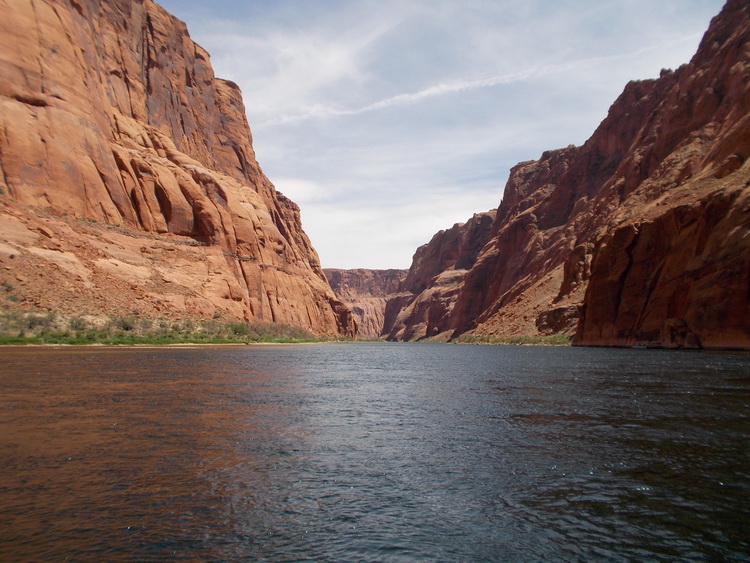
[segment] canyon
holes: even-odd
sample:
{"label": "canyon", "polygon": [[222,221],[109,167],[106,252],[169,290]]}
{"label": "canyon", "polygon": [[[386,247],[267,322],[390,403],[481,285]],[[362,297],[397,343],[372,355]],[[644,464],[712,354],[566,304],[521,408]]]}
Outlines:
{"label": "canyon", "polygon": [[323,273],[317,254],[301,226],[299,207],[273,187],[256,160],[240,90],[236,84],[214,76],[208,53],[190,39],[186,25],[150,0],[6,0],[0,27],[0,279],[5,295],[3,306],[81,315],[126,314],[139,317],[196,318],[249,322],[271,322],[296,326],[325,337],[355,336],[356,325],[349,309],[335,297]]}
{"label": "canyon", "polygon": [[211,319],[232,322],[271,322],[299,327],[322,337],[382,338],[395,341],[472,339],[490,341],[517,336],[567,335],[574,345],[750,349],[750,5],[744,0],[729,0],[714,19],[690,62],[674,70],[664,69],[659,78],[629,82],[586,143],[548,151],[511,169],[498,208],[481,213],[438,233],[416,251],[409,270],[325,270],[302,227],[299,206],[277,191],[258,164],[239,86],[215,76],[207,52],[191,40],[185,24],[150,0],[6,0],[0,27],[0,306],[5,310],[46,311],[69,315],[131,315],[138,318]]}
{"label": "canyon", "polygon": [[630,82],[586,144],[547,151],[538,160],[521,163],[512,168],[498,210],[442,232],[418,250],[404,282],[387,302],[382,335],[391,340],[451,340],[464,335],[488,340],[517,335],[567,334],[576,345],[750,349],[750,60],[750,5],[744,0],[729,0],[710,26],[692,60],[674,71],[665,69],[658,79]]}

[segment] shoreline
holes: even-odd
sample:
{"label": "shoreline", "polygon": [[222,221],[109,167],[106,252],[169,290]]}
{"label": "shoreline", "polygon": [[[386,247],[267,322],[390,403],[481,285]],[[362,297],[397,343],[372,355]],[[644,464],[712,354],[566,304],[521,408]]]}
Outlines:
{"label": "shoreline", "polygon": [[212,348],[220,347],[231,348],[235,347],[242,348],[249,346],[290,346],[307,345],[328,344],[332,341],[313,341],[311,342],[236,342],[223,343],[179,342],[158,344],[150,343],[87,343],[83,344],[73,343],[30,343],[26,344],[22,343],[0,343],[0,350],[7,348],[16,348],[20,349],[29,348],[128,348]]}
{"label": "shoreline", "polygon": [[463,342],[398,342],[363,340],[323,340],[319,341],[287,342],[244,342],[216,343],[194,342],[176,342],[159,344],[145,343],[117,343],[113,344],[103,343],[74,344],[62,343],[16,343],[0,344],[0,350],[5,349],[17,350],[28,349],[89,349],[93,350],[114,349],[195,349],[265,347],[284,347],[341,344],[382,344],[387,345],[448,344],[470,346],[525,347],[576,348],[604,348],[645,352],[663,351],[672,352],[750,354],[750,349],[715,348],[697,349],[673,348],[647,348],[616,346],[570,346],[541,343],[527,343],[519,344],[480,342],[467,343]]}

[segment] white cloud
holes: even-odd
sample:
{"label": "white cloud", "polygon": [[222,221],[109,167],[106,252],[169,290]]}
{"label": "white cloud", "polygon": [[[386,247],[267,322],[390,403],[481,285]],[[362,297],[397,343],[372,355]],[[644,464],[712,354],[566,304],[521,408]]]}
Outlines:
{"label": "white cloud", "polygon": [[[303,229],[315,240],[316,248],[320,254],[334,253],[341,262],[326,264],[325,267],[407,268],[416,249],[430,239],[435,232],[451,227],[454,223],[466,221],[473,213],[490,209],[481,207],[483,202],[477,193],[464,193],[460,191],[445,191],[429,199],[420,201],[413,197],[405,197],[399,200],[393,198],[377,207],[349,202],[345,205],[326,203],[308,205],[302,208]],[[430,233],[426,239],[424,233]]]}
{"label": "white cloud", "polygon": [[303,224],[326,267],[406,267],[416,247],[428,241],[435,232],[498,205],[510,166],[519,161],[537,158],[545,150],[586,141],[628,80],[656,77],[663,66],[673,68],[689,60],[712,16],[720,10],[724,0],[627,0],[592,2],[585,0],[528,0],[524,2],[505,0],[349,0],[342,2],[276,0],[268,2],[165,0],[161,4],[187,22],[192,36],[211,53],[216,74],[236,81],[243,90],[259,162],[274,184],[301,206]]}
{"label": "white cloud", "polygon": [[294,201],[299,205],[303,206],[310,203],[325,201],[331,199],[331,194],[327,191],[325,187],[318,183],[307,179],[284,177],[278,177],[274,179],[275,188]]}
{"label": "white cloud", "polygon": [[697,37],[696,33],[674,40],[641,48],[633,52],[600,57],[594,57],[552,65],[529,68],[511,73],[474,80],[459,80],[444,82],[413,92],[398,94],[355,109],[340,109],[318,105],[306,108],[305,112],[294,115],[286,114],[278,115],[261,124],[262,126],[282,124],[315,118],[355,116],[364,113],[417,102],[433,97],[508,84],[565,72],[569,72],[581,67],[588,67],[636,58],[643,54],[659,52],[664,49],[694,41]]}

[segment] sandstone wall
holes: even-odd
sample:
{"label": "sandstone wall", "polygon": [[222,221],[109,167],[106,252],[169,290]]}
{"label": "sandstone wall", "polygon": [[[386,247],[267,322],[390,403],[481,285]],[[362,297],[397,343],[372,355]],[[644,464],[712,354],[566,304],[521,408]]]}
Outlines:
{"label": "sandstone wall", "polygon": [[[0,26],[0,195],[7,224],[20,225],[31,233],[46,229],[50,236],[15,238],[19,228],[5,231],[2,260],[13,260],[12,269],[29,270],[61,262],[60,255],[74,256],[85,276],[60,274],[71,289],[65,302],[96,310],[113,307],[116,292],[130,292],[130,300],[147,313],[168,303],[179,313],[287,323],[328,335],[353,335],[354,325],[350,314],[329,288],[317,256],[302,228],[297,206],[274,189],[257,164],[240,91],[235,84],[214,77],[208,54],[191,40],[183,23],[149,0],[5,0]],[[172,280],[173,289],[161,287],[158,282],[171,265],[139,252],[154,241],[182,252],[181,274]],[[97,294],[103,298],[86,304],[81,279],[100,277]],[[94,255],[100,260],[119,260],[130,273],[124,276],[91,260]],[[116,243],[115,231],[140,240],[135,245]],[[87,221],[85,230],[70,218]]]}
{"label": "sandstone wall", "polygon": [[496,211],[476,214],[465,223],[457,223],[450,229],[438,232],[430,242],[417,249],[407,275],[395,294],[389,298],[385,311],[382,332],[389,340],[413,340],[428,337],[436,337],[445,331],[449,322],[455,301],[463,285],[465,276],[474,263],[491,235]]}
{"label": "sandstone wall", "polygon": [[[574,343],[592,345],[642,345],[676,347],[750,347],[750,265],[750,220],[748,208],[750,137],[750,5],[741,0],[729,0],[713,22],[691,62],[654,80],[630,82],[612,106],[607,117],[583,146],[545,152],[539,160],[522,163],[512,169],[489,239],[462,281],[449,312],[439,300],[424,304],[419,319],[408,321],[399,338],[422,338],[423,329],[411,330],[428,318],[440,320],[437,330],[455,336],[468,332],[489,337],[561,332],[575,337]],[[437,275],[426,291],[443,291],[444,281]],[[409,305],[394,303],[402,315]]]}
{"label": "sandstone wall", "polygon": [[359,338],[375,339],[380,338],[383,330],[385,309],[388,299],[398,291],[407,274],[407,270],[390,269],[384,270],[354,269],[350,270],[336,269],[324,269],[325,274],[335,294],[345,305],[351,309],[357,324],[357,334]]}

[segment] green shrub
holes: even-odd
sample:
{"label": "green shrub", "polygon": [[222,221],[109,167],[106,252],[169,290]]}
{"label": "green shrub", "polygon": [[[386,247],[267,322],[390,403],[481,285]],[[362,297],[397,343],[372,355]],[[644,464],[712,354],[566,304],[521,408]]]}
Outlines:
{"label": "green shrub", "polygon": [[54,313],[29,312],[21,310],[0,311],[0,344],[90,344],[94,343],[109,344],[164,344],[184,342],[206,343],[303,342],[315,341],[316,337],[300,328],[272,323],[221,322],[217,319],[172,321],[165,319],[139,319],[134,316],[115,316],[98,326],[81,316],[59,317]]}
{"label": "green shrub", "polygon": [[552,346],[566,346],[570,345],[570,337],[559,333],[547,336],[539,335],[521,335],[509,337],[497,337],[481,336],[466,334],[460,336],[451,342],[461,344],[481,344],[504,345],[529,345]]}
{"label": "green shrub", "polygon": [[76,331],[81,331],[85,330],[89,327],[89,323],[85,319],[81,317],[72,317],[69,321],[69,326],[71,330]]}
{"label": "green shrub", "polygon": [[28,329],[33,330],[38,328],[45,329],[49,329],[55,326],[55,313],[47,313],[45,314],[30,314],[26,316],[26,325]]}
{"label": "green shrub", "polygon": [[249,335],[249,327],[247,323],[229,323],[228,327],[229,331],[232,335],[239,336],[245,336]]}
{"label": "green shrub", "polygon": [[115,329],[121,331],[129,332],[135,330],[137,321],[134,317],[127,317],[119,316],[114,318],[111,322],[111,326]]}

